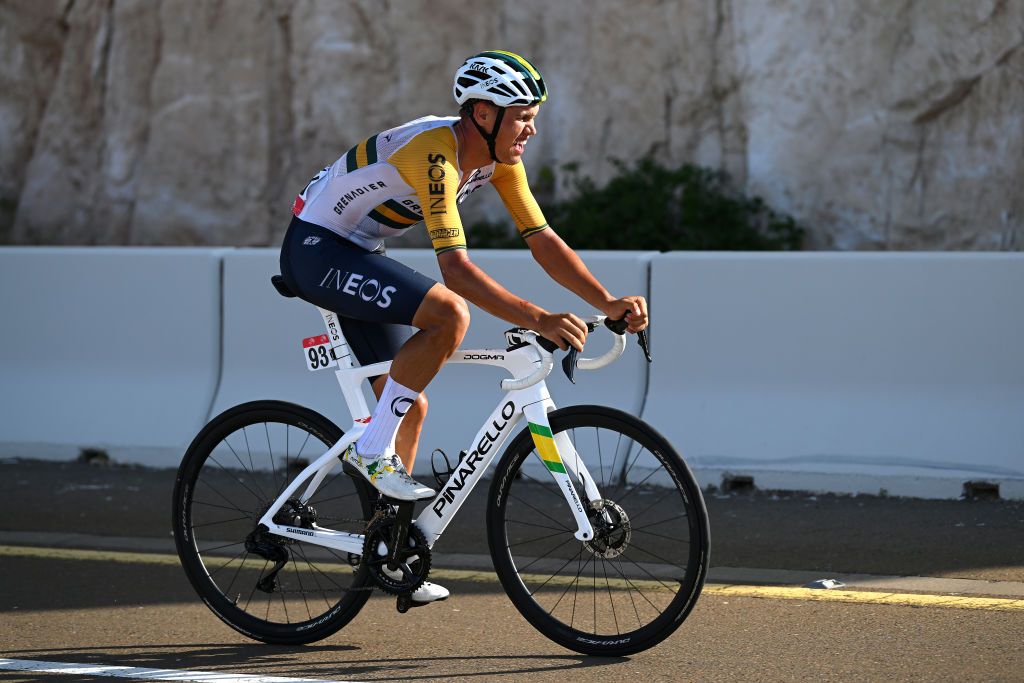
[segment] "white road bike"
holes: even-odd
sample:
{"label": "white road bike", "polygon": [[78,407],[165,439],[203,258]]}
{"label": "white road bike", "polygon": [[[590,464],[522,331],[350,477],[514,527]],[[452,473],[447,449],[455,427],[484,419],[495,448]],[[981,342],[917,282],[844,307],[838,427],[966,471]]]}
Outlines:
{"label": "white road bike", "polygon": [[[179,557],[190,581],[207,606],[228,625],[250,638],[269,643],[304,644],[333,635],[353,618],[376,589],[395,596],[400,613],[412,606],[409,596],[430,575],[432,548],[473,490],[497,460],[486,504],[486,533],[494,570],[514,606],[541,633],[567,648],[590,655],[623,656],[652,647],[675,631],[693,608],[703,586],[709,562],[709,523],[701,491],[688,467],[669,442],[644,421],[619,410],[589,404],[556,409],[544,381],[554,366],[553,343],[526,329],[508,330],[506,349],[458,350],[448,362],[499,366],[511,374],[500,383],[505,393],[454,466],[438,450],[431,458],[439,493],[424,505],[385,499],[338,457],[363,433],[370,413],[360,382],[389,371],[390,362],[357,367],[334,313],[321,309],[327,333],[304,341],[309,369],[337,368],[336,375],[353,422],[347,433],[311,409],[280,401],[254,401],[231,408],[211,420],[192,441],[179,468],[173,499],[173,529]],[[602,325],[615,332],[612,347],[598,358],[579,358],[571,351],[562,362],[571,380],[576,369],[598,369],[616,360],[625,348],[624,324],[596,316],[585,320],[592,330]],[[276,275],[274,285],[284,296],[294,296]]]}

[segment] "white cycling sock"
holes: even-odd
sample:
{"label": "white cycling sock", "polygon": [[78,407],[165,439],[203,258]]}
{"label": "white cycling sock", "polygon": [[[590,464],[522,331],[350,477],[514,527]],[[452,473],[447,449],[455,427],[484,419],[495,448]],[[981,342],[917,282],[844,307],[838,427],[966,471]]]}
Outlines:
{"label": "white cycling sock", "polygon": [[372,457],[383,453],[393,442],[403,417],[412,406],[420,393],[410,389],[396,382],[389,376],[377,405],[374,410],[366,430],[356,443],[356,449],[360,455]]}

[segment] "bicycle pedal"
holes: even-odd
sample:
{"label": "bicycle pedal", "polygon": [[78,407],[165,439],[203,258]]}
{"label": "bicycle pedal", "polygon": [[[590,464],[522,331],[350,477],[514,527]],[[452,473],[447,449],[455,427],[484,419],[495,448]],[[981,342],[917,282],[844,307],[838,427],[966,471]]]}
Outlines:
{"label": "bicycle pedal", "polygon": [[417,604],[412,602],[411,598],[411,594],[403,594],[397,596],[396,603],[396,608],[398,612],[403,614],[407,612],[411,607],[418,606]]}

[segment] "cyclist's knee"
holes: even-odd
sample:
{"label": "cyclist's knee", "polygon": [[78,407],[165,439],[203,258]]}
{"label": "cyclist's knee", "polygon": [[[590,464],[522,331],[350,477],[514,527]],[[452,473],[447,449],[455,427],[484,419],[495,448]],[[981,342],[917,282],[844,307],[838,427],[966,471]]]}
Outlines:
{"label": "cyclist's knee", "polygon": [[454,301],[452,305],[451,319],[454,333],[458,336],[458,343],[462,341],[468,329],[470,322],[470,314],[469,307],[464,298],[453,293]]}
{"label": "cyclist's knee", "polygon": [[439,332],[449,339],[452,345],[452,351],[462,340],[468,328],[470,316],[468,305],[462,297],[441,285],[433,288],[416,313],[413,323],[418,328],[435,332]]}

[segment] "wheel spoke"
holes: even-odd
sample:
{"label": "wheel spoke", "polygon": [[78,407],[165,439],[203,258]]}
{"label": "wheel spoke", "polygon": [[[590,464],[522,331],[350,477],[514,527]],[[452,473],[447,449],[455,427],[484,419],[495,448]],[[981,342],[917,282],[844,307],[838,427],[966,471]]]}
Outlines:
{"label": "wheel spoke", "polygon": [[245,606],[245,610],[248,611],[249,604],[251,603],[252,598],[256,591],[258,582],[262,578],[267,566],[269,565],[269,561],[265,561],[263,569],[260,572],[259,576],[255,582],[254,580],[253,586]]}
{"label": "wheel spoke", "polygon": [[[618,499],[620,503],[634,491],[648,480],[654,474],[659,471],[659,468],[654,468],[645,478],[635,485],[625,494]],[[641,446],[641,450],[637,454],[623,476],[623,483],[628,482],[628,475],[632,468],[638,461],[640,457],[645,451],[649,452],[646,448]]]}
{"label": "wheel spoke", "polygon": [[505,519],[506,524],[513,523],[530,526],[546,529],[553,530],[557,530],[561,532],[567,532],[571,530],[566,527],[562,527],[559,529],[555,527],[517,520],[509,519]]}
{"label": "wheel spoke", "polygon": [[660,525],[671,521],[675,521],[681,519],[686,519],[689,517],[687,515],[683,514],[661,520],[657,522],[646,524],[640,527],[636,527],[632,526],[632,519],[631,522],[631,528],[634,530],[641,529],[645,529]]}
{"label": "wheel spoke", "polygon": [[[621,445],[621,441],[623,435],[620,431],[616,445],[612,464],[609,471],[611,477],[616,477],[615,466]],[[620,483],[625,481],[623,473],[619,478]],[[615,483],[609,480],[609,485],[613,485]]]}
{"label": "wheel spoke", "polygon": [[321,505],[327,502],[351,497],[358,494],[358,491],[353,491],[353,492],[336,496],[330,498],[322,499],[316,499],[315,497],[308,502],[313,503],[317,505]]}
{"label": "wheel spoke", "polygon": [[541,510],[515,495],[510,492],[509,497],[518,501],[537,512],[566,531],[572,531],[570,528],[560,523],[560,522]]}
{"label": "wheel spoke", "polygon": [[571,562],[581,556],[583,551],[582,545],[576,556],[570,558],[557,570],[548,577],[542,584],[532,591],[528,589],[528,593],[532,596],[535,596],[542,589]]}
{"label": "wheel spoke", "polygon": [[603,558],[601,558],[602,565],[602,569],[604,576],[609,599],[609,603],[611,607],[616,631],[616,634],[622,635],[618,622],[615,608],[613,595],[612,593],[607,571],[607,561]]}
{"label": "wheel spoke", "polygon": [[[263,423],[268,446],[269,459],[271,464],[273,477],[272,481],[277,481],[277,473],[275,460],[269,435],[269,428],[268,424],[265,420]],[[287,470],[286,468],[282,475],[282,479],[287,480]]]}
{"label": "wheel spoke", "polygon": [[219,566],[211,572],[208,572],[208,575],[212,578],[219,572],[224,569],[230,566],[233,562],[248,552],[244,548],[226,563]]}
{"label": "wheel spoke", "polygon": [[236,504],[225,495],[221,491],[204,479],[205,480],[200,480],[203,484],[227,503],[232,507],[224,509],[230,509],[234,511],[245,513],[246,510]]}
{"label": "wheel spoke", "polygon": [[[636,586],[625,574],[620,567],[613,563],[611,564],[616,570],[624,581],[630,586],[654,609],[657,614],[660,614],[663,610],[656,606],[646,595],[640,587]],[[642,623],[642,622],[637,611],[638,622]],[[633,607],[636,609],[635,602]]]}
{"label": "wheel spoke", "polygon": [[[674,487],[669,487],[662,495],[657,498],[654,502],[639,513],[630,516],[631,521],[639,519],[657,505],[668,496],[679,490]],[[615,501],[619,503],[619,500]]]}
{"label": "wheel spoke", "polygon": [[[247,471],[251,475],[254,482],[256,482],[257,488],[260,488],[260,494],[258,497],[266,498],[265,494],[259,486],[256,476],[255,469],[252,459],[251,450],[249,447],[247,435],[245,431],[245,427],[243,427],[242,432],[245,440],[248,456],[250,463],[250,469],[246,469],[244,464],[228,440],[226,438],[224,442],[228,447],[239,463],[243,470]],[[244,485],[244,484],[241,480],[235,477],[238,482]],[[222,466],[222,469],[228,470]]]}
{"label": "wheel spoke", "polygon": [[234,542],[212,547],[199,550],[200,554],[205,553],[209,553],[213,551],[233,546],[242,545],[243,543],[242,541]]}
{"label": "wheel spoke", "polygon": [[327,597],[328,590],[324,590],[317,577],[317,573],[323,574],[323,572],[313,565],[306,556],[303,550],[298,549],[297,552],[312,572],[311,576],[322,599],[324,600],[326,608],[330,610],[331,604]]}
{"label": "wheel spoke", "polygon": [[506,548],[510,549],[517,546],[523,545],[527,543],[531,543],[541,541],[558,536],[563,536],[565,532],[563,531],[557,531],[556,533],[543,536],[522,541],[517,542],[506,546]]}
{"label": "wheel spoke", "polygon": [[[214,462],[219,467],[229,476],[231,477],[255,498],[259,501],[263,501],[267,500],[266,496],[262,493],[262,489],[259,494],[256,493],[239,478],[233,474],[226,468],[211,454],[209,460]],[[253,476],[254,483],[256,480],[255,476]],[[257,482],[257,488],[260,488]]]}
{"label": "wheel spoke", "polygon": [[[286,468],[284,476],[282,478],[282,482],[277,491],[275,498],[279,497],[288,484],[287,467],[287,451],[286,454]],[[300,449],[296,456],[295,460],[297,463],[305,447],[312,435],[308,432],[306,432],[306,436]],[[287,435],[286,437],[286,444],[287,442]]]}
{"label": "wheel spoke", "polygon": [[562,547],[563,543],[559,542],[555,546],[545,553],[539,557],[535,558],[530,562],[526,565],[519,570],[523,571],[537,562],[545,558],[553,552],[561,547]]}
{"label": "wheel spoke", "polygon": [[663,563],[676,567],[686,572],[686,567],[667,559],[640,546],[634,542],[630,542],[630,549],[634,549],[657,559]]}
{"label": "wheel spoke", "polygon": [[619,556],[619,557],[623,558],[639,569],[651,579],[670,591],[674,590],[672,586],[663,582],[662,580],[652,574],[645,568],[624,554]]}
{"label": "wheel spoke", "polygon": [[202,501],[197,501],[193,500],[192,505],[201,505],[220,509],[227,510],[234,512],[247,513],[247,511],[242,509],[238,507],[230,507],[224,506]]}
{"label": "wheel spoke", "polygon": [[519,469],[520,474],[524,479],[534,483],[543,491],[553,496],[560,501],[564,501],[565,499],[561,493],[556,493],[551,486],[539,481],[526,473],[521,469]]}
{"label": "wheel spoke", "polygon": [[240,521],[247,520],[251,521],[251,516],[247,516],[243,517],[211,522],[207,522],[200,524],[193,524],[191,527],[193,530],[204,527],[217,525],[230,523]]}
{"label": "wheel spoke", "polygon": [[689,545],[691,540],[673,537],[648,531],[643,528],[631,528],[631,531],[633,531],[661,538],[675,542]]}
{"label": "wheel spoke", "polygon": [[247,550],[243,550],[244,554],[226,590],[222,591],[222,594],[230,601],[234,603],[238,601],[232,601],[230,594],[236,579],[244,566],[249,554]]}

